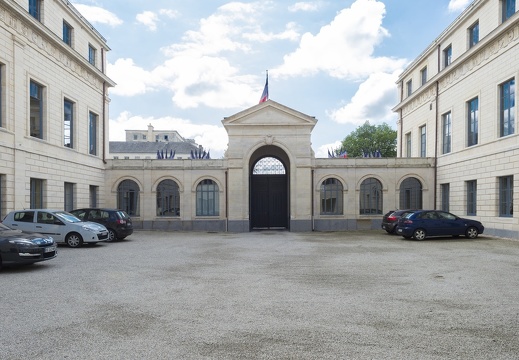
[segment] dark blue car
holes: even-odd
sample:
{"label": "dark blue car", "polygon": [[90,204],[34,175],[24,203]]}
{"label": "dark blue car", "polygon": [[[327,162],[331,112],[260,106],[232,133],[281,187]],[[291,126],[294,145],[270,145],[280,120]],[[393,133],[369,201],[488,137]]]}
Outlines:
{"label": "dark blue car", "polygon": [[456,236],[463,235],[471,239],[475,238],[484,231],[484,227],[481,222],[474,220],[462,218],[448,212],[436,210],[418,210],[409,213],[400,218],[397,227],[396,233],[408,239],[412,237],[417,240],[422,240],[427,237],[436,236]]}

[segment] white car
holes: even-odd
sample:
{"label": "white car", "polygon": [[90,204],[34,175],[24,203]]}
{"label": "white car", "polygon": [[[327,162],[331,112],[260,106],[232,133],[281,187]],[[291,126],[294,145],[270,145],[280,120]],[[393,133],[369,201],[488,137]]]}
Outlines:
{"label": "white car", "polygon": [[90,222],[84,222],[68,212],[59,210],[37,209],[22,210],[13,211],[6,215],[2,222],[10,228],[25,231],[38,233],[51,236],[58,243],[65,243],[72,248],[79,247],[84,243],[95,243],[108,240],[108,230],[101,224]]}

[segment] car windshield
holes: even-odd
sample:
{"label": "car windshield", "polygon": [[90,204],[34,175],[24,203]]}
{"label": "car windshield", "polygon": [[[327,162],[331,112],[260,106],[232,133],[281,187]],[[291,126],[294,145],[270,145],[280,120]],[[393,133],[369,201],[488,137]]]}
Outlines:
{"label": "car windshield", "polygon": [[72,214],[64,211],[58,211],[60,212],[56,212],[53,214],[64,222],[73,223],[81,222],[81,220]]}

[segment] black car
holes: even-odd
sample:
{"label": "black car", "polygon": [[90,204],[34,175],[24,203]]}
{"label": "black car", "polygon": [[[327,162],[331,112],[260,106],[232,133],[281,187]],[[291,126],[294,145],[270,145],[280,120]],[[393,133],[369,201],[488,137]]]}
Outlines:
{"label": "black car", "polygon": [[52,237],[35,233],[30,233],[12,229],[0,223],[0,267],[11,265],[26,265],[51,259],[57,256],[57,245]]}
{"label": "black car", "polygon": [[85,208],[81,209],[77,209],[70,212],[71,213],[83,221],[89,221],[98,223],[104,225],[108,230],[108,241],[122,240],[133,233],[133,227],[131,218],[124,210],[105,208]]}
{"label": "black car", "polygon": [[407,238],[413,238],[417,240],[421,240],[431,236],[456,236],[463,235],[468,238],[473,239],[484,232],[484,227],[482,223],[476,220],[468,219],[459,217],[449,212],[437,210],[416,210],[406,214],[399,219],[397,227],[397,234]]}
{"label": "black car", "polygon": [[388,233],[391,234],[395,233],[396,227],[401,216],[402,216],[414,210],[392,210],[388,212],[383,216],[381,227]]}

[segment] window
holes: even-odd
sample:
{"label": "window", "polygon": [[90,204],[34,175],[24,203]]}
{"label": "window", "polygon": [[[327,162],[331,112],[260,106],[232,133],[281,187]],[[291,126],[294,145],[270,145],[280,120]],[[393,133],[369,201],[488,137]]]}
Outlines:
{"label": "window", "polygon": [[0,175],[0,219],[3,219],[5,215],[5,209],[3,197],[3,192],[5,181],[4,175]]}
{"label": "window", "polygon": [[469,215],[476,215],[477,209],[477,182],[476,180],[466,181],[466,214]]}
{"label": "window", "polygon": [[510,17],[514,15],[515,11],[515,1],[517,0],[503,0],[501,1],[502,11],[502,22],[503,22],[510,18]]}
{"label": "window", "polygon": [[427,75],[428,77],[427,70],[427,66],[420,71],[421,82],[421,86],[425,85],[427,82]]}
{"label": "window", "polygon": [[417,179],[413,177],[404,180],[400,187],[400,209],[422,209],[422,183]]}
{"label": "window", "polygon": [[425,125],[421,127],[420,128],[420,156],[422,157],[426,157],[426,127]]}
{"label": "window", "polygon": [[443,54],[444,68],[445,68],[451,64],[452,60],[452,46],[450,45],[445,49],[443,50]]}
{"label": "window", "polygon": [[88,60],[91,65],[95,66],[96,64],[96,57],[97,51],[93,46],[89,44],[88,51]]}
{"label": "window", "polygon": [[175,181],[171,180],[164,180],[159,183],[157,189],[157,193],[156,197],[157,201],[157,216],[180,216],[180,203],[179,186]]}
{"label": "window", "polygon": [[442,147],[443,152],[441,153],[446,154],[451,152],[451,139],[452,131],[451,116],[451,112],[449,112],[443,115],[442,116],[442,133],[443,149]]}
{"label": "window", "polygon": [[30,208],[35,209],[41,209],[45,207],[43,202],[44,180],[40,179],[32,178],[30,180]]}
{"label": "window", "polygon": [[67,45],[72,46],[72,38],[73,30],[72,26],[67,23],[68,22],[63,21],[63,40]]}
{"label": "window", "polygon": [[42,1],[40,0],[29,0],[29,14],[35,18],[36,20],[41,21],[41,9]]}
{"label": "window", "polygon": [[142,139],[145,140],[147,139],[146,135],[142,135]]}
{"label": "window", "polygon": [[202,180],[198,185],[196,189],[196,216],[219,216],[219,192],[218,185],[214,181],[210,180]]}
{"label": "window", "polygon": [[382,214],[383,205],[382,190],[382,185],[377,179],[373,178],[368,178],[361,183],[360,190],[360,214]]}
{"label": "window", "polygon": [[441,210],[446,211],[448,212],[449,210],[450,188],[450,184],[441,184]]}
{"label": "window", "polygon": [[478,120],[479,102],[478,98],[474,98],[467,103],[468,117],[468,132],[467,136],[468,140],[467,145],[472,146],[478,144]]}
{"label": "window", "polygon": [[73,148],[74,144],[73,145],[74,117],[74,103],[69,100],[65,99],[64,102],[64,146],[66,147]]}
{"label": "window", "polygon": [[72,211],[74,208],[74,192],[75,184],[66,182],[64,184],[64,210],[67,211]]}
{"label": "window", "polygon": [[405,136],[406,146],[406,157],[411,157],[411,152],[412,150],[411,145],[412,147],[411,137],[411,133],[407,133]]}
{"label": "window", "polygon": [[89,188],[89,207],[94,207],[94,208],[98,206],[98,198],[99,188],[98,186],[90,185]]}
{"label": "window", "polygon": [[4,110],[3,106],[4,102],[3,98],[4,94],[4,85],[3,80],[5,76],[3,73],[5,67],[4,65],[0,63],[0,127],[4,127],[3,118]]}
{"label": "window", "polygon": [[407,96],[410,96],[412,93],[412,80],[408,80],[410,81],[407,81],[406,86],[407,92]]}
{"label": "window", "polygon": [[500,135],[501,137],[509,135],[514,134],[515,122],[515,80],[511,79],[500,86]]}
{"label": "window", "polygon": [[343,214],[343,187],[341,182],[337,179],[333,178],[329,178],[324,181],[321,185],[320,193],[321,207],[321,215],[339,215]]}
{"label": "window", "polygon": [[169,141],[169,136],[168,135],[164,135],[164,139],[165,141]]}
{"label": "window", "polygon": [[131,180],[124,180],[119,184],[117,192],[117,207],[122,210],[126,211],[129,215],[134,216],[139,216],[140,212],[140,192],[139,187],[137,183]]}
{"label": "window", "polygon": [[138,134],[134,134],[133,136],[133,140],[138,140]]}
{"label": "window", "polygon": [[476,22],[473,26],[469,28],[468,33],[469,31],[469,48],[471,48],[479,42],[479,22]]}
{"label": "window", "polygon": [[499,217],[513,217],[513,176],[499,177]]}
{"label": "window", "polygon": [[43,87],[32,80],[30,83],[30,136],[38,138],[43,139]]}
{"label": "window", "polygon": [[89,154],[93,155],[97,155],[97,128],[98,118],[97,114],[93,113],[94,112],[89,112]]}

